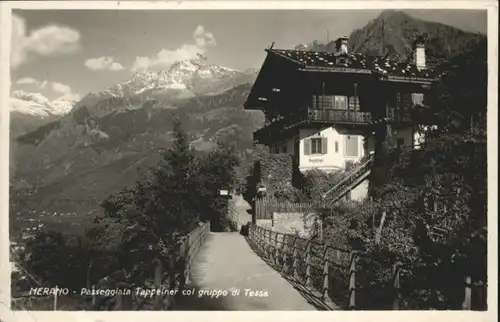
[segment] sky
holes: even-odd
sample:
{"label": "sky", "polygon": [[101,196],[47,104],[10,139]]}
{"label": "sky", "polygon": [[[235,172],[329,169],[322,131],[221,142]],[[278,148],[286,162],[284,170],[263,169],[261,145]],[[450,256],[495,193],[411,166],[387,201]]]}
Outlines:
{"label": "sky", "polygon": [[[301,43],[307,43],[315,40],[326,41],[328,29],[330,40],[342,36],[347,36],[354,30],[362,27],[380,14],[381,10],[368,10],[364,11],[344,10],[273,11],[269,10],[224,10],[216,11],[202,10],[176,11],[70,10],[13,10],[12,23],[11,69],[12,89],[39,93],[50,99],[78,99],[93,91],[101,91],[117,83],[129,80],[135,71],[166,69],[175,61],[195,58],[198,53],[207,57],[207,62],[242,70],[249,68],[259,68],[265,57],[265,48],[275,41],[275,48],[292,48]],[[486,33],[486,11],[446,10],[414,10],[406,12],[417,18],[444,23],[469,31]]]}

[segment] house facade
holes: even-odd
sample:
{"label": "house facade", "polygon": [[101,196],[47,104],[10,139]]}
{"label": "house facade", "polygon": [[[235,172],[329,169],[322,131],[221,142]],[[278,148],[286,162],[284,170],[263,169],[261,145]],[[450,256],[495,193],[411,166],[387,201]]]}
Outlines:
{"label": "house facade", "polygon": [[297,133],[279,142],[269,145],[270,152],[275,153],[286,153],[292,155],[300,171],[303,172],[314,169],[319,169],[326,172],[338,171],[344,169],[347,162],[359,162],[365,155],[364,137],[361,135],[343,133],[341,128],[336,128],[333,126],[327,126],[323,127],[309,127],[299,128]]}
{"label": "house facade", "polygon": [[343,170],[348,163],[357,162],[368,159],[376,152],[376,139],[374,122],[383,119],[389,123],[393,131],[392,146],[415,146],[422,140],[412,120],[412,110],[415,106],[423,103],[423,95],[433,81],[433,73],[425,68],[425,47],[421,39],[414,43],[414,56],[411,62],[403,62],[385,57],[367,57],[363,55],[349,53],[346,37],[337,39],[337,52],[317,52],[290,50],[267,49],[267,56],[245,104],[245,109],[257,109],[264,112],[266,120],[265,126],[254,133],[254,142],[268,146],[271,153],[284,153],[292,155],[296,166],[302,173],[316,168],[328,172]]}

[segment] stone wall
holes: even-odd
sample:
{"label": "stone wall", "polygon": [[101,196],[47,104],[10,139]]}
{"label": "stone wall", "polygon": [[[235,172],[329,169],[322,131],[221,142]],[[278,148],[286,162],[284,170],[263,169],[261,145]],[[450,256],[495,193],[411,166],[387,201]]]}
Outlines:
{"label": "stone wall", "polygon": [[291,234],[297,234],[302,237],[307,238],[311,237],[311,233],[313,232],[314,224],[315,220],[317,220],[318,224],[321,225],[321,221],[318,215],[311,213],[303,214],[305,213],[273,213],[272,220],[267,219],[259,220],[257,221],[257,225],[267,229],[282,233]]}

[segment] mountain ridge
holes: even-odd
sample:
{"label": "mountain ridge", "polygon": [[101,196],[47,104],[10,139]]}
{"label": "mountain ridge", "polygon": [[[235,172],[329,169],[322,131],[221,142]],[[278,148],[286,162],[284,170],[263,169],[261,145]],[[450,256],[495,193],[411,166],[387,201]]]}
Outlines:
{"label": "mountain ridge", "polygon": [[[83,211],[88,207],[96,207],[97,199],[121,188],[121,183],[128,183],[130,178],[137,178],[136,167],[142,168],[154,165],[160,158],[161,151],[169,146],[172,139],[173,119],[178,117],[189,136],[191,145],[198,150],[212,149],[218,139],[233,142],[241,152],[253,147],[251,133],[263,124],[263,116],[258,112],[243,111],[242,105],[251,88],[251,84],[243,84],[218,95],[206,95],[178,102],[179,106],[175,109],[160,108],[148,101],[137,109],[124,111],[116,110],[101,116],[90,115],[90,108],[84,107],[75,110],[61,118],[19,138],[11,144],[12,153],[15,157],[11,165],[15,174],[11,183],[16,191],[26,186],[33,187],[33,191],[16,199],[31,207],[52,207],[55,199],[69,200],[67,203],[60,201],[57,206],[66,209],[75,206],[72,198],[78,195],[79,191],[94,201],[77,206]],[[67,176],[81,179],[81,184],[73,186],[65,186],[61,184]],[[101,171],[104,167],[110,172],[104,176]],[[111,183],[104,183],[105,178],[114,178]],[[128,171],[122,168],[126,163]],[[127,179],[121,177],[126,175]]]}
{"label": "mountain ridge", "polygon": [[76,102],[61,99],[51,101],[39,93],[32,93],[19,90],[15,90],[9,98],[10,122],[10,133],[11,137],[16,138],[32,131],[57,119],[70,112]]}
{"label": "mountain ridge", "polygon": [[[481,34],[466,31],[437,22],[430,22],[415,18],[401,10],[384,10],[379,16],[369,22],[363,27],[353,30],[348,37],[348,46],[350,51],[372,56],[396,55],[401,60],[410,60],[413,50],[413,41],[419,36],[423,36],[426,44],[426,55],[430,66],[436,66],[456,55],[462,51],[475,41],[486,36]],[[331,41],[326,44],[316,40],[308,44],[300,44],[294,48],[298,50],[325,51],[335,51],[335,42]]]}

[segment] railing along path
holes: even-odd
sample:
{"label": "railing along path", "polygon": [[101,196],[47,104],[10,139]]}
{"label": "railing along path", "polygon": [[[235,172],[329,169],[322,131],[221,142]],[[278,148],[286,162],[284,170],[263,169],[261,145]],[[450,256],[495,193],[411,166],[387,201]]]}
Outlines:
{"label": "railing along path", "polygon": [[[356,291],[356,278],[359,273],[357,265],[361,255],[358,251],[332,246],[319,241],[312,240],[289,234],[269,230],[249,223],[249,238],[259,254],[263,258],[286,278],[299,286],[319,302],[324,309],[331,310],[338,308],[356,309],[359,295]],[[392,266],[389,289],[391,289],[392,299],[388,306],[395,310],[399,310],[401,305],[400,278],[402,263],[397,260]],[[462,309],[471,310],[471,287],[470,276],[465,278],[466,283],[464,299],[462,305]]]}
{"label": "railing along path", "polygon": [[[357,292],[357,277],[364,272],[359,270],[358,261],[362,255],[359,251],[330,245],[320,241],[316,241],[293,235],[274,231],[249,223],[249,240],[254,246],[257,253],[285,277],[310,295],[319,302],[324,309],[331,310],[339,308],[356,309],[358,305],[357,300],[364,295]],[[390,296],[387,308],[398,311],[401,307],[401,299],[400,278],[403,267],[401,261],[395,261],[390,272],[389,285],[380,285],[381,288],[388,289]],[[472,305],[472,291],[473,287],[470,276],[465,276],[465,283],[464,298],[461,306],[463,310],[470,310]],[[482,288],[486,287],[481,284]]]}
{"label": "railing along path", "polygon": [[269,230],[250,223],[249,230],[249,238],[254,244],[257,251],[285,276],[297,284],[302,286],[324,305],[326,309],[332,309],[336,306],[332,298],[334,287],[339,288],[337,276],[342,274],[348,269],[350,277],[349,283],[342,288],[350,293],[349,307],[355,308],[355,272],[356,252],[338,247],[334,247],[321,242],[307,239],[292,235]]}

